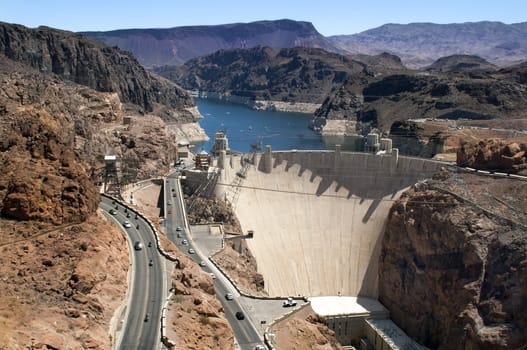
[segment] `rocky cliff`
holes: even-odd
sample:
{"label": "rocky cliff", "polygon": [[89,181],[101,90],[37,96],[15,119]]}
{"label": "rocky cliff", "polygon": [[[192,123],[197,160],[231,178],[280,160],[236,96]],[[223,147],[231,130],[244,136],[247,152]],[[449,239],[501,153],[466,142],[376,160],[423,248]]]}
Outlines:
{"label": "rocky cliff", "polygon": [[482,140],[478,142],[464,142],[457,152],[457,165],[464,166],[481,170],[486,170],[509,173],[514,173],[527,174],[527,144],[521,143],[509,143],[502,140],[493,139],[489,140]]}
{"label": "rocky cliff", "polygon": [[238,23],[208,26],[191,26],[162,29],[131,29],[102,32],[85,32],[84,34],[112,46],[116,45],[124,50],[131,51],[141,64],[147,67],[181,64],[195,57],[207,55],[219,50],[245,48],[251,48],[257,46],[265,46],[283,48],[290,48],[300,46],[321,48],[331,51],[342,52],[314,28],[312,23],[283,19],[274,21],[260,21],[249,23]]}
{"label": "rocky cliff", "polygon": [[434,180],[418,184],[406,193],[394,205],[390,213],[382,246],[379,273],[379,299],[390,311],[392,319],[412,337],[430,349],[524,349],[527,342],[527,319],[526,315],[527,305],[527,182],[502,178],[491,179],[471,174],[451,174],[444,172]]}
{"label": "rocky cliff", "polygon": [[[117,324],[120,305],[125,296],[129,261],[126,239],[97,209],[99,204],[99,188],[96,183],[101,180],[104,155],[115,154],[123,161],[127,175],[134,171],[138,178],[161,174],[169,165],[175,140],[174,133],[158,115],[125,113],[121,97],[130,104],[148,101],[148,94],[139,83],[141,76],[136,77],[132,65],[113,66],[103,53],[93,49],[89,55],[81,52],[87,43],[78,36],[48,29],[31,30],[21,27],[2,24],[0,28],[0,190],[0,273],[3,283],[0,292],[0,349],[26,348],[63,349],[83,348],[110,349]],[[115,72],[123,70],[112,78],[138,83],[134,91],[145,95],[143,100],[125,100],[126,89],[101,92],[80,83],[66,76],[93,67],[94,71],[86,76],[97,84]],[[73,62],[80,64],[67,66],[74,71],[52,73],[48,60],[56,61],[55,68]],[[62,62],[55,57],[78,48],[73,59]],[[185,94],[182,98],[182,106],[189,97]],[[179,102],[177,93],[170,97]],[[3,54],[14,56],[18,63]],[[165,106],[170,110],[173,106],[169,103]],[[50,49],[59,50],[50,55]],[[165,80],[166,86],[175,86]]]}
{"label": "rocky cliff", "polygon": [[353,35],[341,35],[328,37],[334,44],[342,49],[352,53],[375,54],[386,51],[401,57],[405,65],[413,67],[425,67],[441,57],[459,54],[477,55],[497,65],[506,66],[527,60],[527,23],[506,24],[498,22],[468,22],[466,23],[440,24],[428,23],[388,24]]}
{"label": "rocky cliff", "polygon": [[222,50],[206,56],[190,60],[182,66],[166,66],[157,68],[156,72],[189,90],[213,92],[219,95],[233,95],[247,98],[248,101],[265,100],[299,103],[309,103],[320,104],[326,97],[331,89],[341,84],[350,74],[361,75],[365,74],[365,64],[341,55],[330,53],[320,49],[305,48],[275,49],[268,47],[257,47],[250,49]]}
{"label": "rocky cliff", "polygon": [[20,25],[10,24],[0,22],[0,54],[30,66],[44,73],[53,73],[63,78],[94,89],[101,92],[116,92],[123,103],[130,103],[143,112],[155,112],[172,119],[193,121],[193,115],[186,110],[194,105],[191,98],[181,89],[169,82],[146,71],[129,52],[123,51],[115,47],[110,47],[82,35],[45,27],[30,29]]}
{"label": "rocky cliff", "polygon": [[[351,77],[331,93],[321,106],[315,113],[315,122],[323,127],[328,119],[348,119],[358,123],[357,132],[367,132],[373,128],[385,133],[391,133],[396,124],[411,119],[461,120],[496,121],[495,126],[510,120],[525,118],[527,103],[525,96],[527,89],[525,84],[521,83],[521,67],[511,68],[505,71],[487,70],[474,70],[471,65],[465,66],[462,62],[473,62],[455,59],[457,70],[445,72],[435,71],[422,72],[420,71],[400,70],[391,74],[380,75],[363,82]],[[393,146],[404,148],[404,142]],[[445,63],[438,63],[435,67],[444,67]],[[448,123],[445,123],[443,132],[447,130]]]}

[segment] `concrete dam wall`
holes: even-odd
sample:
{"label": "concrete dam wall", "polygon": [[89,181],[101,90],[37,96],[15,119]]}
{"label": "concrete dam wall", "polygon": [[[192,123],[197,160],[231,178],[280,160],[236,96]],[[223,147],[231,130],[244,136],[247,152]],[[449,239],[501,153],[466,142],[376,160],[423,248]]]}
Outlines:
{"label": "concrete dam wall", "polygon": [[254,238],[246,241],[257,261],[259,271],[264,277],[267,291],[270,296],[310,296],[337,295],[377,297],[377,273],[382,237],[390,208],[404,190],[418,181],[430,177],[444,164],[422,159],[398,157],[396,151],[389,155],[379,155],[334,151],[306,151],[272,152],[267,148],[264,154],[230,156],[220,155],[216,162],[223,169],[216,187],[216,195],[226,199],[232,203],[244,231],[254,230]]}

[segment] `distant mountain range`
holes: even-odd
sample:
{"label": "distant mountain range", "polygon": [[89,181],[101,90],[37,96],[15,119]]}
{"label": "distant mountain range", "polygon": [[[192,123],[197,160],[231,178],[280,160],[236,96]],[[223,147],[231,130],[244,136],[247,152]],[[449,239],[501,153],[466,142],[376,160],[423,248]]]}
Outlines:
{"label": "distant mountain range", "polygon": [[251,48],[259,45],[280,48],[287,48],[300,46],[321,48],[331,52],[344,52],[329,40],[318,32],[311,23],[284,19],[273,21],[264,21],[207,26],[189,26],[164,29],[130,29],[101,32],[87,32],[81,33],[113,46],[117,46],[124,50],[131,51],[141,64],[147,67],[181,64],[193,58],[209,54],[221,49]]}
{"label": "distant mountain range", "polygon": [[441,57],[462,54],[479,56],[494,64],[501,66],[511,65],[527,60],[527,22],[509,25],[499,22],[485,22],[453,24],[415,23],[403,25],[399,24],[388,24],[353,35],[343,35],[329,37],[330,41],[343,50],[352,53],[375,54],[383,52],[389,52],[400,57],[405,64],[410,67],[422,67],[430,64]]}
{"label": "distant mountain range", "polygon": [[132,52],[142,65],[149,68],[156,66],[181,64],[193,58],[206,55],[222,49],[252,48],[258,46],[281,48],[304,47],[321,48],[327,51],[343,54],[360,54],[375,55],[385,52],[399,56],[405,65],[412,68],[428,66],[441,57],[460,54],[480,56],[491,63],[500,66],[513,65],[527,60],[527,22],[509,25],[498,22],[477,22],[454,24],[415,23],[409,24],[388,24],[356,34],[325,37],[319,33],[311,23],[285,19],[273,21],[264,21],[208,26],[190,26],[165,29],[129,29],[101,32],[86,32],[82,33],[110,45]]}

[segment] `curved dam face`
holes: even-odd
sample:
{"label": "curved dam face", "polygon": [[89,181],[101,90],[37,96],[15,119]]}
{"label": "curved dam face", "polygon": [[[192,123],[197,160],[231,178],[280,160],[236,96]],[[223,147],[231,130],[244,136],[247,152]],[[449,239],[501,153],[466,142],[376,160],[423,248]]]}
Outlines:
{"label": "curved dam face", "polygon": [[241,156],[220,156],[217,165],[223,169],[216,187],[216,195],[226,199],[232,203],[244,232],[254,230],[254,238],[246,240],[256,260],[259,272],[264,276],[266,289],[270,296],[310,296],[337,295],[377,297],[377,273],[382,237],[390,208],[404,190],[418,181],[430,177],[444,164],[427,160],[386,155],[377,155],[362,153],[340,152],[338,147],[336,151],[271,152],[267,148],[266,153]]}

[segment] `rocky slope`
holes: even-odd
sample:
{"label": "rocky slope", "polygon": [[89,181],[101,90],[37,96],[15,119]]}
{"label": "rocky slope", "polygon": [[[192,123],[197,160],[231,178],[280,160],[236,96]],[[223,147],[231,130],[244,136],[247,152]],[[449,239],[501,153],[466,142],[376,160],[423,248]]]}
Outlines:
{"label": "rocky slope", "polygon": [[314,350],[340,350],[344,349],[339,343],[335,336],[335,332],[324,325],[324,320],[315,313],[310,306],[306,306],[297,310],[287,317],[270,326],[270,332],[274,334],[273,341],[273,345],[276,349],[301,350],[307,349]]}
{"label": "rocky slope", "polygon": [[527,175],[527,144],[521,143],[509,143],[502,140],[493,139],[489,140],[482,140],[479,142],[465,142],[460,148],[457,153],[457,164],[459,165],[481,170],[486,170],[509,173],[518,173],[523,175]]}
{"label": "rocky slope", "polygon": [[524,349],[526,343],[527,318],[525,313],[527,296],[527,182],[502,178],[491,179],[471,174],[451,174],[444,172],[434,180],[418,184],[406,193],[394,205],[391,211],[383,241],[379,272],[379,299],[390,311],[392,319],[412,337],[427,347],[435,349]]}
{"label": "rocky slope", "polygon": [[[0,28],[0,165],[0,259],[2,286],[0,293],[0,349],[28,348],[65,349],[82,348],[109,349],[120,315],[118,311],[127,287],[128,247],[121,231],[112,226],[97,210],[99,202],[99,189],[96,184],[101,178],[104,154],[116,154],[122,160],[123,170],[138,177],[162,174],[172,159],[169,153],[175,142],[174,133],[158,115],[125,115],[122,98],[130,103],[137,102],[145,109],[148,93],[133,74],[137,63],[115,67],[102,53],[94,49],[87,55],[75,51],[83,61],[73,68],[76,72],[93,67],[95,76],[87,75],[87,83],[103,81],[115,71],[123,71],[112,78],[138,83],[136,92],[145,95],[137,101],[123,97],[127,89],[103,93],[74,82],[81,74],[70,80],[63,73],[42,72],[41,68],[49,68],[48,61],[60,53],[49,54],[48,50],[63,48],[63,53],[90,45],[78,36],[48,29],[31,30],[21,27],[2,24]],[[169,97],[183,107],[189,98],[185,93],[180,102],[176,93]],[[188,118],[181,112],[174,121],[175,114],[169,115],[170,121],[185,122]],[[18,63],[2,54],[13,54]],[[170,111],[174,107],[169,101],[166,106]],[[166,86],[175,87],[172,83],[165,81]],[[59,59],[54,67],[62,67]]]}
{"label": "rocky slope", "polygon": [[442,57],[435,61],[430,66],[426,67],[427,70],[434,71],[448,72],[451,71],[483,71],[481,72],[497,70],[497,66],[490,63],[484,59],[478,56],[470,55],[452,55],[450,56]]}
{"label": "rocky slope", "polygon": [[114,47],[110,47],[82,35],[45,27],[30,29],[20,25],[4,23],[0,22],[0,54],[30,66],[44,73],[53,73],[63,78],[94,89],[101,92],[116,92],[123,103],[131,103],[133,108],[145,112],[155,112],[169,118],[181,120],[193,121],[193,115],[186,110],[194,105],[191,99],[184,91],[163,79],[154,76],[143,68],[131,54]]}
{"label": "rocky slope", "polygon": [[0,164],[0,231],[2,288],[0,294],[2,334],[0,338],[0,347],[8,349],[29,348],[33,345],[43,348],[110,348],[110,319],[124,297],[128,264],[126,241],[121,233],[96,213],[99,200],[98,190],[90,177],[88,160],[97,158],[79,151],[77,142],[80,130],[88,131],[77,121],[84,120],[85,125],[111,123],[120,118],[120,102],[116,94],[103,94],[79,85],[63,81],[53,75],[44,75],[0,55]]}
{"label": "rocky slope", "polygon": [[154,71],[189,90],[213,92],[219,95],[233,95],[246,98],[250,101],[259,100],[267,100],[289,102],[299,102],[320,104],[331,90],[342,83],[349,75],[353,74],[357,75],[366,74],[364,64],[341,55],[330,53],[320,49],[303,48],[281,49],[275,49],[268,47],[257,47],[252,49],[222,50],[209,55],[190,60],[182,66],[169,66],[159,67]]}
{"label": "rocky slope", "polygon": [[526,101],[525,99],[526,85],[512,80],[507,77],[514,74],[514,68],[507,72],[482,71],[476,72],[467,70],[443,73],[439,72],[400,71],[394,74],[387,74],[371,79],[365,84],[349,79],[332,92],[315,114],[320,124],[324,125],[324,119],[350,119],[370,126],[386,133],[390,131],[394,122],[406,120],[410,118],[433,118],[449,120],[468,119],[474,120],[511,119],[520,119],[525,118]]}
{"label": "rocky slope", "polygon": [[238,23],[208,26],[191,26],[162,29],[127,29],[104,32],[85,32],[84,34],[112,46],[117,46],[124,50],[132,52],[142,65],[150,68],[156,66],[181,64],[195,57],[207,55],[222,49],[250,48],[261,45],[273,47],[286,48],[299,46],[324,48],[330,51],[340,51],[314,28],[311,23],[284,19],[272,21],[260,21],[249,23]]}
{"label": "rocky slope", "polygon": [[496,22],[469,22],[453,24],[417,23],[403,24],[388,24],[353,35],[343,35],[328,37],[334,44],[351,53],[376,54],[386,51],[401,57],[402,61],[409,67],[425,67],[441,57],[459,54],[477,55],[499,66],[508,66],[525,60],[527,56],[527,22],[507,25],[507,24]]}

